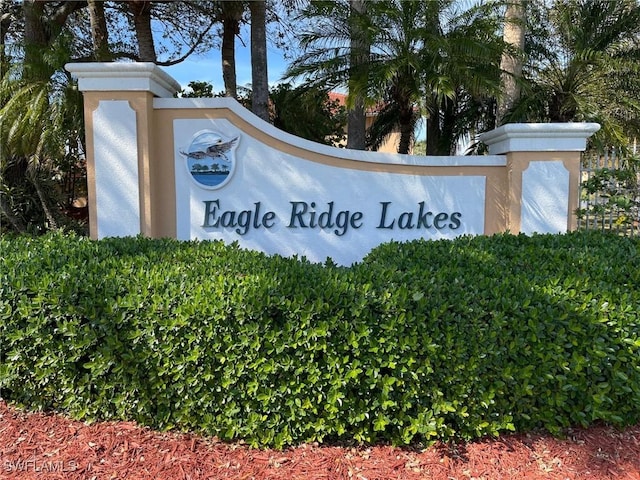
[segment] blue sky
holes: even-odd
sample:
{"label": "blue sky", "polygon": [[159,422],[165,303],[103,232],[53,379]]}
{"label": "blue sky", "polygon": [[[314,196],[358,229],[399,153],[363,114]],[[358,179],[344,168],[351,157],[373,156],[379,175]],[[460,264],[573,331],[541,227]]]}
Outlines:
{"label": "blue sky", "polygon": [[[205,55],[191,56],[185,61],[170,67],[163,68],[168,73],[185,88],[190,81],[205,81],[213,84],[213,92],[219,92],[224,90],[221,65],[221,50],[213,49]],[[245,27],[241,33],[245,44],[237,39],[235,44],[236,52],[236,74],[238,86],[244,86],[251,83],[250,47],[248,40],[248,34]],[[272,45],[268,45],[268,74],[270,86],[278,83],[287,66],[283,52]]]}

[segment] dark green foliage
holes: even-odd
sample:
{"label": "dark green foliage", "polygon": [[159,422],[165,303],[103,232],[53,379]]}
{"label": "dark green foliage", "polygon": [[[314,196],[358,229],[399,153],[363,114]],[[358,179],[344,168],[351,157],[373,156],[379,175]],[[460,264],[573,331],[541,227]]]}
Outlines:
{"label": "dark green foliage", "polygon": [[180,93],[175,95],[181,98],[212,98],[215,96],[222,96],[223,94],[214,95],[213,90],[213,86],[211,83],[204,81],[191,81],[188,85],[188,89],[183,89]]}
{"label": "dark green foliage", "polygon": [[331,100],[326,90],[315,87],[293,87],[290,83],[276,85],[271,91],[270,96],[272,104],[272,118],[274,126],[289,133],[316,142],[336,146],[345,141],[346,109],[336,100]]}
{"label": "dark green foliage", "polygon": [[[338,100],[331,100],[327,91],[316,87],[293,87],[288,82],[274,87],[270,90],[271,113],[271,122],[275,127],[292,134],[315,142],[334,146],[338,146],[345,141],[346,113],[345,107],[340,105]],[[225,97],[224,92],[214,94],[210,82],[193,81],[188,84],[189,89],[178,93],[179,98],[196,98]],[[245,88],[240,88],[240,95],[237,99],[244,106],[250,109],[252,98],[252,91]]]}
{"label": "dark green foliage", "polygon": [[0,236],[0,386],[4,399],[32,409],[56,409],[82,419],[130,419],[158,428],[192,430],[232,440],[243,438],[255,446],[280,446],[315,440],[389,441],[398,444],[458,438],[469,439],[511,430],[522,431],[542,427],[554,432],[570,425],[586,425],[599,421],[620,425],[640,422],[640,242],[592,231],[558,236],[501,236],[386,244],[374,250],[363,262],[347,268],[268,256],[214,243],[133,238],[96,241],[53,233],[37,238]]}
{"label": "dark green foliage", "polygon": [[80,232],[86,229],[84,225],[71,219],[72,213],[81,213],[74,210],[73,201],[86,195],[86,171],[83,164],[84,150],[83,143],[84,137],[82,97],[76,86],[69,76],[63,72],[62,66],[69,61],[70,38],[68,33],[60,35],[50,46],[37,49],[37,61],[23,65],[17,64],[0,72],[0,232],[43,233],[50,230],[69,229]]}
{"label": "dark green foliage", "polygon": [[505,123],[526,122],[597,122],[603,127],[590,138],[590,144],[600,147],[625,145],[640,133],[640,106],[637,101],[640,88],[640,46],[636,40],[640,32],[640,3],[636,0],[555,0],[551,2],[526,2],[530,28],[525,44],[527,56],[524,67],[521,98],[505,119]]}

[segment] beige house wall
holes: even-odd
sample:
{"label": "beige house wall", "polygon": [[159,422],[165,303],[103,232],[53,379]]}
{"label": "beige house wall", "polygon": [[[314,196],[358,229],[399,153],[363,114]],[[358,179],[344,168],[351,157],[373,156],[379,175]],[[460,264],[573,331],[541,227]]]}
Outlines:
{"label": "beige house wall", "polygon": [[[381,153],[397,153],[400,141],[400,132],[392,132],[389,136],[385,141],[378,149],[377,151]],[[366,128],[369,129],[375,120],[375,116],[369,114],[366,119]],[[412,147],[408,153],[413,153],[413,149]]]}

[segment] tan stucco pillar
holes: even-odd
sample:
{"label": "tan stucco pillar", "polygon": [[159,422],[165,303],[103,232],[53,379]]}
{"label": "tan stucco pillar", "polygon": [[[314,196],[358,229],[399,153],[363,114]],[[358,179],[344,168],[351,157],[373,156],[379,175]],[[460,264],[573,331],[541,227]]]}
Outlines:
{"label": "tan stucco pillar", "polygon": [[111,236],[153,235],[153,187],[151,178],[153,165],[153,97],[172,97],[180,88],[178,83],[152,63],[77,63],[67,65],[66,69],[78,80],[78,88],[84,93],[84,108],[86,137],[87,177],[88,181],[90,236],[95,239]]}
{"label": "tan stucco pillar", "polygon": [[581,152],[585,151],[587,139],[601,127],[597,123],[548,123],[544,124],[508,124],[481,135],[481,141],[488,145],[490,154],[507,156],[507,186],[505,211],[507,217],[508,231],[515,233],[559,233],[574,230],[577,226],[576,213],[579,203],[580,168]]}

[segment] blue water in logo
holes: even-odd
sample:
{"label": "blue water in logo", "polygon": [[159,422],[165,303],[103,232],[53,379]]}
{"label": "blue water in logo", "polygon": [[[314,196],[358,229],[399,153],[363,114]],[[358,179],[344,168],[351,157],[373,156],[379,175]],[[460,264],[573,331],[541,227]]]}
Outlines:
{"label": "blue water in logo", "polygon": [[192,177],[199,183],[208,186],[215,186],[219,185],[225,181],[228,177],[229,173],[227,171],[226,173],[214,174],[209,174],[191,173]]}

